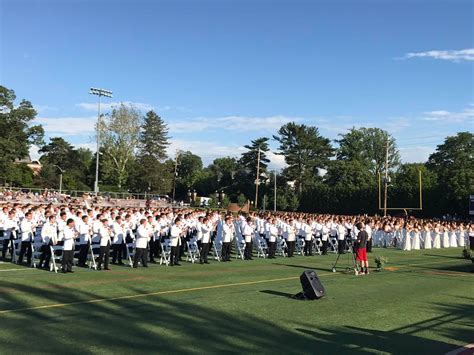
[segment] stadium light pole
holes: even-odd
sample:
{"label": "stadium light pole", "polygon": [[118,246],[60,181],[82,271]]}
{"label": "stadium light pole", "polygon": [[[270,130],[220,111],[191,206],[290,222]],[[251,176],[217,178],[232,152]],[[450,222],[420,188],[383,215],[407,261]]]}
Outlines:
{"label": "stadium light pole", "polygon": [[96,88],[90,88],[89,94],[98,96],[98,112],[97,131],[96,144],[97,142],[96,159],[96,166],[95,177],[94,192],[97,197],[99,190],[99,184],[98,180],[99,174],[99,159],[100,137],[100,121],[101,117],[100,112],[101,98],[102,96],[112,98],[112,92],[108,90]]}

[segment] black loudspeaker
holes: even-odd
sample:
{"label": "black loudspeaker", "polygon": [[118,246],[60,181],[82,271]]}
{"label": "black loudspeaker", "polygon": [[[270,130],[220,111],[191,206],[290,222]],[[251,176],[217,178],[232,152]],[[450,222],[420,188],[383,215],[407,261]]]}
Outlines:
{"label": "black loudspeaker", "polygon": [[312,300],[321,298],[325,296],[325,290],[318,277],[314,270],[306,270],[301,274],[300,279],[301,284],[303,289],[303,293],[306,298]]}

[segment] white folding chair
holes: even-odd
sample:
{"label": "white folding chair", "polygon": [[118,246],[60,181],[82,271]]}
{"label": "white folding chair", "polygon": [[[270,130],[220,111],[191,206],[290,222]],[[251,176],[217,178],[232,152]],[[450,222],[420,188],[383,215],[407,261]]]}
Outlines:
{"label": "white folding chair", "polygon": [[338,242],[337,237],[331,236],[329,238],[330,251],[334,252],[332,253],[337,253],[338,249]]}
{"label": "white folding chair", "polygon": [[164,263],[167,265],[165,266],[169,266],[170,262],[171,254],[171,241],[170,239],[166,239],[161,242],[161,251],[162,249],[160,260],[160,265],[162,265]]}
{"label": "white folding chair", "polygon": [[60,263],[61,265],[62,258],[63,246],[50,246],[51,254],[50,271],[54,271],[56,274],[58,271]]}
{"label": "white folding chair", "polygon": [[42,241],[41,240],[37,240],[33,242],[32,242],[31,246],[32,252],[31,263],[31,267],[36,268],[37,266],[37,261],[39,262],[42,253],[41,249],[42,245]]}
{"label": "white folding chair", "polygon": [[216,238],[213,242],[214,258],[218,261],[220,262],[221,261],[222,253],[222,240],[218,240],[216,243]]}
{"label": "white folding chair", "polygon": [[20,253],[21,243],[21,239],[15,239],[11,242],[12,248],[12,257],[11,261],[14,263],[16,263]]}
{"label": "white folding chair", "polygon": [[304,256],[304,252],[305,242],[304,238],[298,237],[297,237],[295,245],[296,253],[296,254],[300,254],[300,255]]}
{"label": "white folding chair", "polygon": [[128,243],[126,244],[127,258],[130,267],[133,267],[133,260],[135,253],[135,243]]}
{"label": "white folding chair", "polygon": [[197,242],[195,238],[193,238],[186,242],[187,243],[186,262],[190,261],[191,263],[195,263],[195,261],[199,260],[200,255],[199,248]]}
{"label": "white folding chair", "polygon": [[235,241],[236,253],[235,257],[236,259],[240,258],[240,259],[244,260],[244,253],[246,245],[244,240],[241,235],[240,236],[236,236]]}
{"label": "white folding chair", "polygon": [[319,255],[323,254],[322,253],[322,239],[319,237],[315,237],[313,240],[314,251]]}
{"label": "white folding chair", "polygon": [[97,270],[97,265],[96,261],[98,257],[100,249],[100,244],[98,243],[93,243],[91,242],[89,246],[89,252],[87,258],[89,262],[89,268],[96,270]]}
{"label": "white folding chair", "polygon": [[280,236],[277,240],[277,242],[276,246],[277,246],[276,250],[276,254],[284,257],[288,256],[286,255],[287,245],[285,239],[281,237]]}
{"label": "white folding chair", "polygon": [[268,246],[267,241],[263,238],[259,236],[257,238],[257,257],[267,258],[268,249]]}

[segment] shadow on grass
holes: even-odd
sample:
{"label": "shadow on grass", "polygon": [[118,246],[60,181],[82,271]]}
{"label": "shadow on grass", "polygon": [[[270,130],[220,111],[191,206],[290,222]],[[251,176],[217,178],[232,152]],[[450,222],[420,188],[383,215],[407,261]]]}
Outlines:
{"label": "shadow on grass", "polygon": [[423,256],[433,257],[440,258],[457,259],[461,260],[463,259],[462,256],[456,257],[458,256],[451,256],[439,254],[423,254]]}
{"label": "shadow on grass", "polygon": [[287,298],[292,298],[290,297],[295,296],[293,294],[276,291],[270,290],[262,290],[258,292],[272,295],[279,296]]}
{"label": "shadow on grass", "polygon": [[[216,310],[202,294],[181,294],[178,299],[168,296],[147,296],[87,303],[82,302],[98,298],[93,291],[76,290],[55,284],[46,284],[43,289],[13,282],[3,282],[2,286],[9,290],[1,295],[0,314],[2,352],[43,353],[168,353],[278,353],[283,354],[374,353],[372,351],[441,353],[453,347],[442,341],[424,339],[402,329],[389,332],[350,327],[321,328],[315,329],[310,325],[301,325],[293,330],[275,322],[267,321],[264,316],[257,317],[232,308],[232,300],[229,300],[229,311]],[[472,311],[472,299],[469,306],[442,306],[447,315],[434,321],[434,326],[446,321],[461,320]],[[25,309],[34,305],[57,304],[62,306],[42,309]],[[467,341],[469,333],[451,334],[453,338]],[[260,292],[287,297],[289,294],[264,289]],[[140,290],[130,287],[131,294],[142,294]],[[412,327],[421,329],[422,324],[413,324]],[[200,304],[188,302],[200,298]],[[9,313],[1,313],[1,310],[17,310]]]}

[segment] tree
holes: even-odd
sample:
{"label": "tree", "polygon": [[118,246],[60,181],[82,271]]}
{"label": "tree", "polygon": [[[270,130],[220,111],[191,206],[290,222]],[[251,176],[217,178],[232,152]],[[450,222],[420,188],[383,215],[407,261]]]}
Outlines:
{"label": "tree", "polygon": [[40,175],[37,180],[37,184],[44,187],[48,187],[57,188],[59,183],[58,178],[61,169],[63,172],[63,187],[69,189],[88,190],[91,182],[89,171],[92,165],[92,160],[93,156],[91,150],[82,148],[76,149],[61,137],[52,137],[47,145],[43,146],[39,152],[44,154],[39,158],[43,166]]}
{"label": "tree", "polygon": [[396,168],[400,163],[400,156],[396,146],[395,140],[388,132],[378,128],[365,128],[363,127],[358,129],[354,128],[350,129],[348,133],[340,135],[342,138],[336,141],[339,145],[336,156],[337,160],[346,160],[359,162],[363,168],[367,169],[376,177],[384,170],[386,157],[386,147],[388,142],[388,166],[392,169]]}
{"label": "tree", "polygon": [[157,115],[153,110],[146,113],[139,135],[139,157],[147,156],[152,157],[156,160],[162,162],[167,158],[166,150],[169,145],[168,127],[161,117]]}
{"label": "tree", "polygon": [[242,168],[246,169],[249,173],[250,182],[254,182],[257,178],[256,174],[257,170],[257,162],[260,149],[260,161],[259,170],[260,174],[259,179],[264,181],[266,178],[267,167],[270,160],[268,159],[266,154],[269,150],[268,142],[270,138],[263,137],[256,139],[252,140],[250,145],[246,145],[243,147],[247,149],[247,152],[242,153],[240,160],[240,164]]}
{"label": "tree", "polygon": [[197,187],[195,185],[199,180],[203,170],[203,165],[201,157],[198,156],[189,151],[180,152],[178,160],[177,181],[177,195],[182,198],[186,198],[186,193],[188,189]]}
{"label": "tree", "polygon": [[164,121],[153,110],[146,113],[139,135],[139,146],[136,163],[131,171],[130,183],[136,191],[158,193],[162,194],[170,191],[173,177],[172,173],[164,161],[167,157],[166,150],[169,144],[168,128]]}
{"label": "tree", "polygon": [[138,146],[141,123],[141,113],[131,105],[127,106],[123,104],[113,109],[111,115],[101,121],[99,129],[101,145],[101,149],[104,153],[103,159],[108,160],[112,170],[116,177],[117,181],[117,188],[122,188],[128,177],[130,165],[133,163],[134,153]]}
{"label": "tree", "polygon": [[10,90],[3,86],[0,86],[0,132],[2,132],[0,136],[0,176],[5,180],[9,180],[7,174],[12,169],[12,165],[15,160],[24,158],[28,156],[31,145],[41,146],[43,142],[44,131],[41,125],[30,125],[37,115],[30,101],[22,100],[17,107],[15,104],[16,96],[13,90]]}
{"label": "tree", "polygon": [[287,167],[284,172],[288,179],[295,181],[299,194],[301,194],[305,186],[309,185],[319,179],[319,169],[326,168],[330,158],[333,154],[333,149],[330,143],[330,140],[321,136],[317,128],[312,126],[301,125],[291,122],[281,127],[278,132],[278,135],[274,135],[273,138],[280,143],[279,150],[279,154],[284,156]]}
{"label": "tree", "polygon": [[447,202],[443,209],[443,213],[457,213],[461,215],[467,215],[467,203],[469,195],[474,191],[474,134],[467,132],[460,132],[455,136],[451,136],[446,138],[443,144],[437,146],[436,152],[430,155],[427,164],[428,169],[436,173],[441,191],[444,195],[444,198]]}
{"label": "tree", "polygon": [[324,177],[325,182],[330,186],[335,186],[344,187],[351,189],[374,187],[376,181],[371,173],[363,164],[360,160],[331,160],[328,165],[327,171]]}

